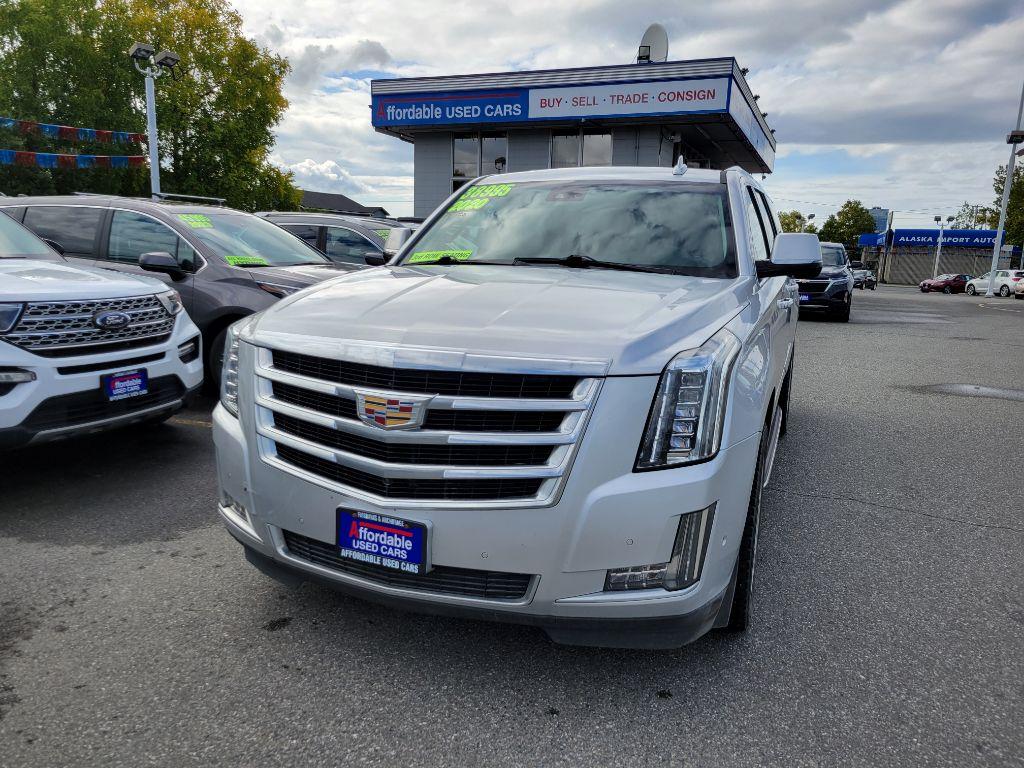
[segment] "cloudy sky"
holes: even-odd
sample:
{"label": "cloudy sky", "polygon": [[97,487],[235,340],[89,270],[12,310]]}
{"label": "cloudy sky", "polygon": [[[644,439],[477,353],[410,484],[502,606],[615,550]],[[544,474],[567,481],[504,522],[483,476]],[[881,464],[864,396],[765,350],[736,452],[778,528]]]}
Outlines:
{"label": "cloudy sky", "polygon": [[412,212],[412,146],[371,130],[369,110],[369,79],[623,63],[632,62],[641,33],[650,21],[660,21],[670,33],[670,59],[733,56],[749,71],[748,79],[779,140],[776,170],[766,181],[779,205],[825,216],[849,198],[898,210],[897,225],[925,225],[936,214],[953,214],[963,201],[991,203],[993,170],[1009,156],[1004,136],[1013,127],[1024,71],[1024,3],[1019,0],[849,0],[828,3],[805,0],[756,0],[691,3],[639,0],[537,0],[450,2],[415,0],[288,0],[235,0],[249,35],[268,48],[288,57],[294,67],[285,87],[291,106],[279,128],[274,160],[292,172],[303,188],[345,193],[366,204],[382,204],[397,215]]}

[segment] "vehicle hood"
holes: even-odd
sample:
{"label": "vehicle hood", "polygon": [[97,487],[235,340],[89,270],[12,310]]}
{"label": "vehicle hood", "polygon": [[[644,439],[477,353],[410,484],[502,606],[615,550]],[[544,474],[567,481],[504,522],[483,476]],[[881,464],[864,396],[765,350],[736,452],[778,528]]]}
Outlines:
{"label": "vehicle hood", "polygon": [[330,263],[321,265],[273,266],[249,268],[244,270],[255,279],[285,285],[297,287],[304,287],[354,271],[360,267]]}
{"label": "vehicle hood", "polygon": [[167,286],[157,279],[153,278],[47,260],[0,258],[0,301],[24,301],[118,298],[143,295],[167,290]]}
{"label": "vehicle hood", "polygon": [[820,280],[829,279],[839,279],[847,276],[848,274],[847,270],[843,267],[824,266],[816,277],[810,279]]}
{"label": "vehicle hood", "polygon": [[751,278],[728,280],[592,269],[516,266],[459,265],[428,268],[384,267],[360,271],[288,297],[262,313],[245,335],[257,344],[342,358],[342,347],[362,349],[383,359],[396,348],[512,358],[601,362],[611,374],[659,374],[674,353],[699,346],[741,310],[749,294]]}

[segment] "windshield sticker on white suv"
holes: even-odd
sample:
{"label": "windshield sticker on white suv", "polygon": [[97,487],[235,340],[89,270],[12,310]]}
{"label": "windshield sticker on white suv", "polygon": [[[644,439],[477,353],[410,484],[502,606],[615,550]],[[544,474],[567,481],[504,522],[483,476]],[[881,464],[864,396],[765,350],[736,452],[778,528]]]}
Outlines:
{"label": "windshield sticker on white suv", "polygon": [[184,223],[193,228],[212,228],[212,223],[209,216],[202,214],[178,214],[178,218]]}
{"label": "windshield sticker on white suv", "polygon": [[453,205],[449,207],[448,212],[457,212],[481,209],[491,199],[508,195],[515,186],[511,184],[492,184],[472,187],[465,191]]}
{"label": "windshield sticker on white suv", "polygon": [[427,251],[415,253],[410,256],[406,263],[412,264],[419,263],[429,263],[436,262],[444,258],[449,258],[459,261],[465,261],[470,259],[473,253],[471,250],[442,250],[438,251]]}
{"label": "windshield sticker on white suv", "polygon": [[249,265],[268,265],[269,263],[264,257],[258,256],[225,255],[224,258],[227,263],[232,266]]}

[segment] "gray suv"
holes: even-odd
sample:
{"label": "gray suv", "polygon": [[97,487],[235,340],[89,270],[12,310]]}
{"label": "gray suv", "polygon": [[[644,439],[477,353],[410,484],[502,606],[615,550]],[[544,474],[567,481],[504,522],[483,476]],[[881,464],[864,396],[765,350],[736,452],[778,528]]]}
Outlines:
{"label": "gray suv", "polygon": [[219,382],[226,328],[236,320],[269,307],[280,298],[302,288],[356,268],[333,263],[321,253],[257,216],[224,207],[163,202],[110,196],[78,195],[66,196],[3,198],[0,209],[36,233],[73,263],[137,274],[154,274],[179,292],[187,311],[203,335],[207,377],[214,382]]}
{"label": "gray suv", "polygon": [[382,263],[378,258],[384,255],[386,242],[394,229],[418,229],[420,219],[397,219],[351,214],[300,212],[261,212],[256,214],[278,225],[300,238],[336,263],[360,267],[372,264]]}

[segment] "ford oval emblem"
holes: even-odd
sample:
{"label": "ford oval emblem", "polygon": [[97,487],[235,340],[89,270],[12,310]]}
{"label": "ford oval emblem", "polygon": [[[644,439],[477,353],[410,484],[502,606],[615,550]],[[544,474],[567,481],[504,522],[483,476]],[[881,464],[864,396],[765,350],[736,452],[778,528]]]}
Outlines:
{"label": "ford oval emblem", "polygon": [[129,325],[131,321],[131,316],[125,312],[113,311],[96,313],[93,318],[93,324],[100,329],[109,330],[121,329]]}

